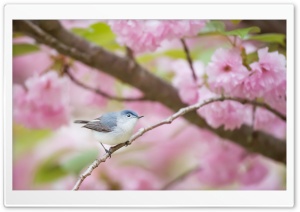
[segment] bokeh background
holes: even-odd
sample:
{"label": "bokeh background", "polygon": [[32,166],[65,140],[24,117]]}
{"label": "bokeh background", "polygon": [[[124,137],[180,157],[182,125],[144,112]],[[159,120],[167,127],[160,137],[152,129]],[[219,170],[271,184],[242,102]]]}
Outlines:
{"label": "bokeh background", "polygon": [[[105,153],[102,148],[93,137],[91,131],[73,123],[77,119],[91,120],[106,112],[131,109],[146,117],[139,120],[135,130],[153,124],[173,114],[171,110],[158,102],[146,101],[116,101],[98,94],[94,89],[98,89],[112,96],[125,97],[141,97],[142,93],[130,85],[126,84],[103,72],[90,67],[70,57],[58,53],[55,49],[40,43],[29,36],[19,32],[14,32],[13,45],[13,119],[13,189],[18,190],[56,189],[61,190],[71,190],[80,174],[98,157]],[[63,27],[75,34],[120,56],[126,57],[132,56],[135,61],[160,78],[173,85],[178,91],[183,103],[192,104],[219,95],[231,93],[233,84],[238,84],[248,69],[256,78],[248,81],[247,93],[233,94],[247,98],[264,101],[285,115],[286,101],[285,97],[286,77],[285,21],[243,21],[239,20],[213,21],[206,20],[192,21],[157,21],[59,20]],[[247,150],[206,130],[193,125],[184,119],[179,118],[169,125],[165,125],[148,132],[131,145],[116,152],[111,158],[94,170],[91,176],[87,177],[79,189],[83,190],[215,190],[280,190],[286,187],[286,165]],[[254,109],[250,106],[226,101],[213,104],[197,111],[214,128],[222,126],[229,130],[237,129],[244,123],[252,125],[254,129],[263,131],[277,138],[286,139],[286,123],[270,112],[260,108]],[[196,85],[192,78],[191,71],[182,42],[183,37],[190,52],[197,78]],[[230,65],[234,74],[229,76],[218,70],[226,63]],[[244,88],[235,89],[242,92]],[[253,110],[256,115],[253,119]]]}

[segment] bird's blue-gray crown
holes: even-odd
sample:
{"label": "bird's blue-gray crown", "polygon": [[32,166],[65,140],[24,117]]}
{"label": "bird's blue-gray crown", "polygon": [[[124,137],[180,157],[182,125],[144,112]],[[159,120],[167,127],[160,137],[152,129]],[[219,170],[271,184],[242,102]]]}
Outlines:
{"label": "bird's blue-gray crown", "polygon": [[133,117],[140,118],[141,118],[138,114],[131,110],[124,110],[120,112],[121,116]]}

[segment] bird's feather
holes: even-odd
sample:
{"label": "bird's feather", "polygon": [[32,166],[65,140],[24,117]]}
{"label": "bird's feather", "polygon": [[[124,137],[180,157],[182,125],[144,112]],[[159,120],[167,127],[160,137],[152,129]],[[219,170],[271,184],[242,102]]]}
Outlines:
{"label": "bird's feather", "polygon": [[117,125],[117,114],[115,113],[108,113],[96,119],[89,122],[85,125],[83,127],[96,131],[101,132],[110,132],[114,130],[114,129]]}
{"label": "bird's feather", "polygon": [[74,123],[85,124],[89,122],[90,121],[80,120],[75,120]]}

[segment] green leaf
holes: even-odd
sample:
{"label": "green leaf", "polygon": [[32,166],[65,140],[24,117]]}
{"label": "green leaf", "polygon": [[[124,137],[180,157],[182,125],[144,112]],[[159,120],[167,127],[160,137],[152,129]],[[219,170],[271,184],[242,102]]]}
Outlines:
{"label": "green leaf", "polygon": [[63,155],[64,155],[70,151],[71,150],[65,149],[55,153],[42,162],[38,167],[35,174],[34,179],[34,183],[39,184],[47,183],[52,182],[61,178],[68,174],[61,166],[59,161]]}
{"label": "green leaf", "polygon": [[75,28],[71,29],[74,33],[80,36],[93,43],[101,46],[110,50],[124,49],[116,42],[116,37],[115,35],[107,24],[99,22],[91,25],[87,28]]}
{"label": "green leaf", "polygon": [[40,50],[38,46],[33,44],[23,43],[19,43],[17,44],[13,44],[13,55],[14,57],[35,52]]}
{"label": "green leaf", "polygon": [[260,28],[255,26],[252,27],[237,29],[230,31],[225,32],[224,34],[230,36],[238,36],[242,39],[244,39],[251,33],[258,33],[260,32]]}
{"label": "green leaf", "polygon": [[75,174],[79,174],[81,170],[85,167],[89,165],[97,158],[98,154],[99,151],[97,149],[93,149],[91,150],[87,150],[78,154],[77,154],[68,160],[61,164],[62,168],[67,172],[70,172]]}
{"label": "green leaf", "polygon": [[259,60],[258,55],[258,53],[256,52],[252,52],[254,53],[247,54],[246,57],[246,63],[249,65],[254,62],[258,61]]}
{"label": "green leaf", "polygon": [[216,48],[209,48],[204,51],[202,51],[197,55],[196,60],[200,60],[201,61],[206,65],[211,61],[211,58],[212,56],[216,50]]}
{"label": "green leaf", "polygon": [[51,135],[51,131],[49,130],[38,130],[28,129],[20,125],[13,124],[13,141],[14,157],[16,157],[21,154],[29,151],[33,148],[40,142]]}
{"label": "green leaf", "polygon": [[201,31],[200,34],[205,34],[217,32],[224,32],[225,30],[225,24],[221,21],[209,21]]}
{"label": "green leaf", "polygon": [[140,63],[146,63],[156,59],[160,57],[166,56],[175,59],[184,59],[187,57],[182,49],[171,49],[173,50],[168,50],[163,52],[155,53],[146,53],[141,55],[137,57],[137,61]]}
{"label": "green leaf", "polygon": [[186,57],[185,52],[183,50],[179,49],[172,49],[174,50],[169,50],[162,53],[162,55],[167,56],[174,59],[185,59]]}
{"label": "green leaf", "polygon": [[273,43],[278,43],[283,46],[285,46],[285,40],[286,36],[284,34],[276,33],[265,33],[267,34],[254,35],[250,36],[247,40],[255,40],[264,42]]}
{"label": "green leaf", "polygon": [[259,57],[258,59],[258,54],[259,53],[255,52],[248,54],[246,54],[246,52],[244,48],[242,48],[241,55],[243,63],[244,66],[250,71],[251,69],[250,64],[256,61],[258,61]]}
{"label": "green leaf", "polygon": [[238,36],[242,39],[248,38],[246,37],[249,36],[250,33],[258,33],[260,32],[260,28],[255,26],[246,28],[240,28],[229,31],[225,31],[225,25],[223,22],[219,21],[209,21],[204,28],[199,34],[200,35],[221,35],[234,36]]}

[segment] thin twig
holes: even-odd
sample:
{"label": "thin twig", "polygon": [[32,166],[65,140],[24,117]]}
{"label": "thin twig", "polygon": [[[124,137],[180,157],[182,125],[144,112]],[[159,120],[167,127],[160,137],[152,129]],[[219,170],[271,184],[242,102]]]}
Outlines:
{"label": "thin twig", "polygon": [[99,89],[93,88],[86,85],[81,82],[74,77],[68,69],[68,65],[64,65],[64,72],[74,83],[83,88],[93,92],[97,94],[112,100],[119,101],[143,101],[147,99],[145,97],[129,98],[125,98],[113,96],[104,92]]}
{"label": "thin twig", "polygon": [[197,77],[193,66],[193,63],[190,52],[186,43],[184,39],[185,38],[181,38],[180,40],[183,46],[185,54],[186,54],[186,57],[189,65],[192,72],[192,76],[195,82],[197,81]]}
{"label": "thin twig", "polygon": [[[132,144],[136,139],[140,137],[147,132],[162,125],[169,124],[171,124],[176,118],[180,117],[189,112],[199,109],[199,108],[204,106],[213,102],[229,100],[239,102],[243,104],[250,104],[262,107],[270,111],[274,111],[276,110],[272,109],[267,105],[266,104],[239,98],[227,97],[218,97],[220,98],[215,98],[209,99],[203,102],[200,102],[190,106],[183,108],[182,107],[179,111],[165,119],[151,126],[145,128],[141,128],[138,132],[131,137],[128,142],[121,143],[117,145],[110,148],[110,154],[107,153],[103,155],[100,159],[96,159],[80,177],[73,188],[73,190],[78,190],[81,184],[87,176],[91,175],[92,171],[99,166],[100,163],[105,162],[109,156],[116,151],[124,146]],[[276,111],[276,114],[282,116],[279,112]]]}
{"label": "thin twig", "polygon": [[161,190],[166,190],[170,188],[179,182],[182,181],[192,174],[201,170],[201,167],[199,166],[195,166],[197,167],[192,168],[176,177],[176,178],[172,180],[161,188]]}
{"label": "thin twig", "polygon": [[286,121],[286,116],[282,114],[281,113],[270,106],[268,104],[260,102],[250,100],[236,97],[223,97],[224,99],[219,101],[229,100],[239,102],[242,104],[250,104],[256,107],[261,107],[269,111],[277,116],[284,121]]}

